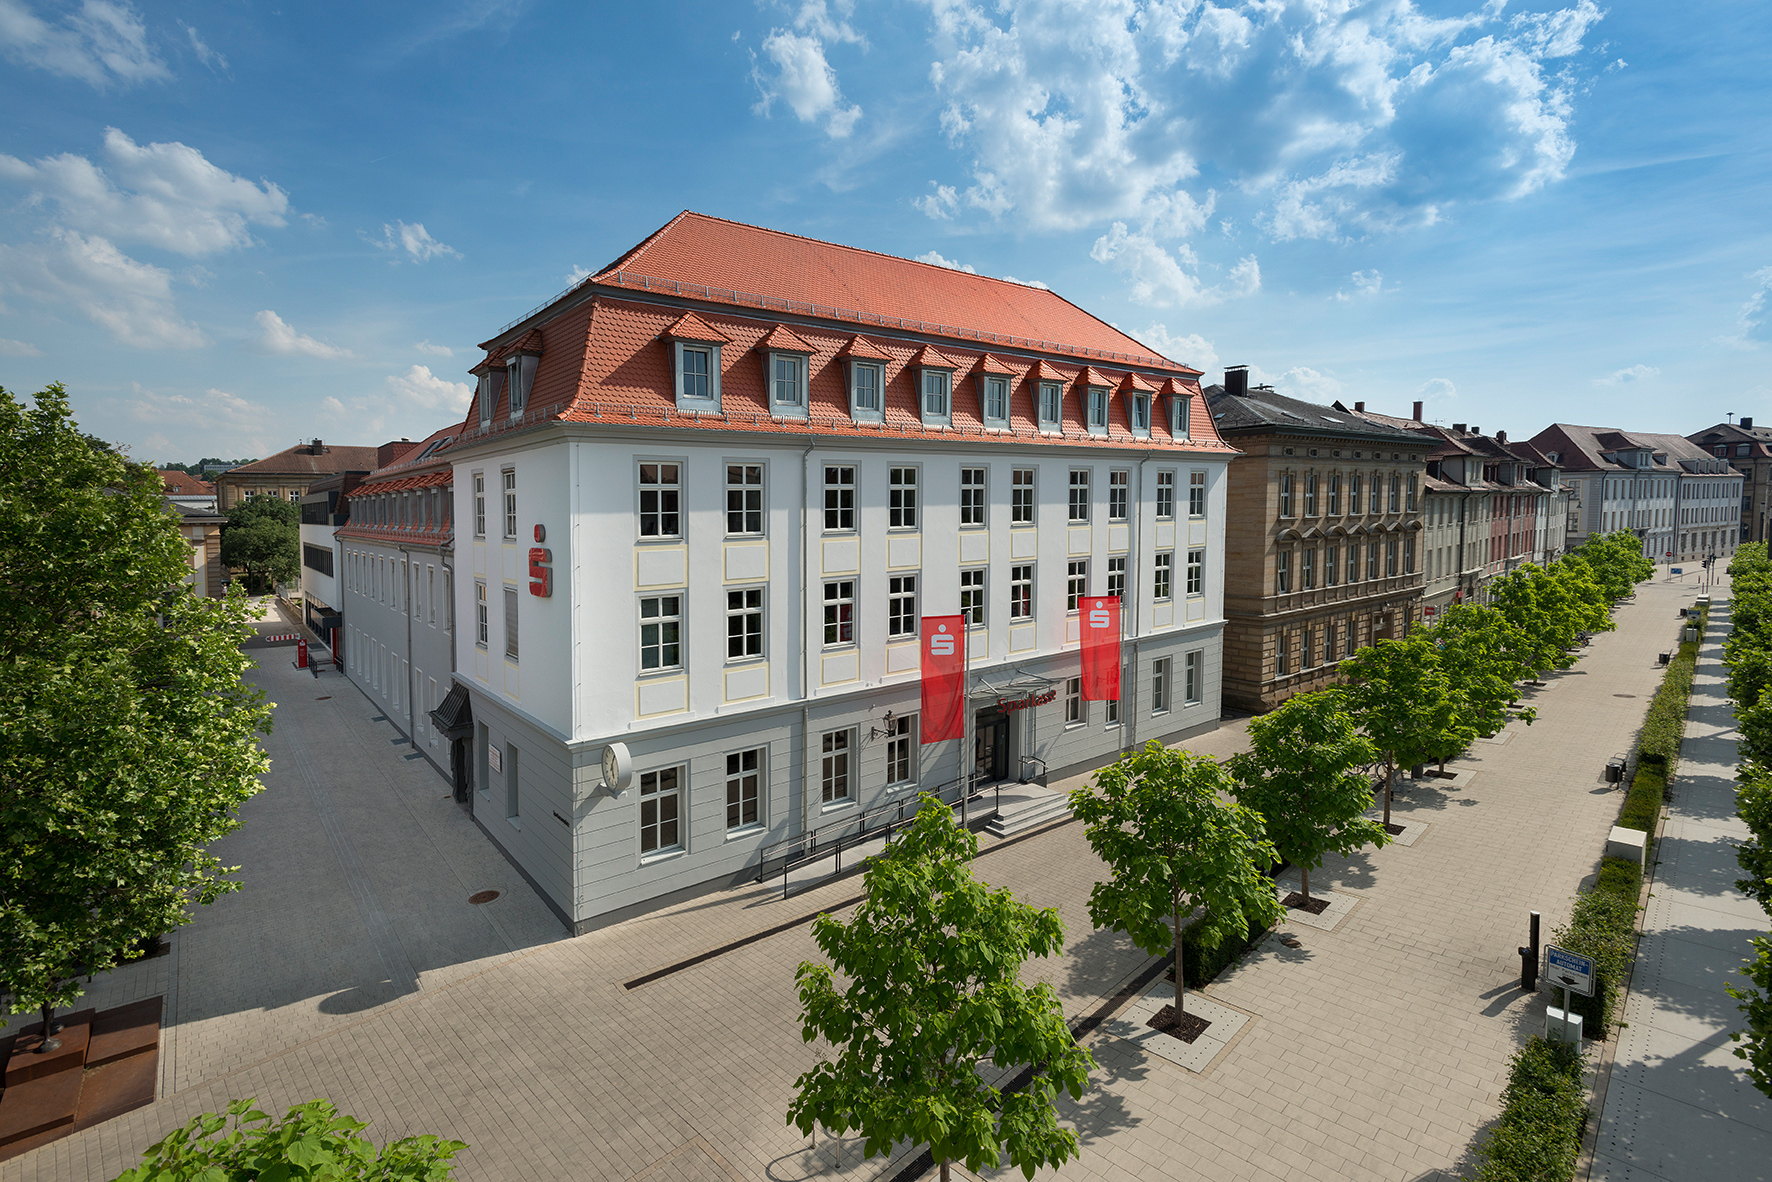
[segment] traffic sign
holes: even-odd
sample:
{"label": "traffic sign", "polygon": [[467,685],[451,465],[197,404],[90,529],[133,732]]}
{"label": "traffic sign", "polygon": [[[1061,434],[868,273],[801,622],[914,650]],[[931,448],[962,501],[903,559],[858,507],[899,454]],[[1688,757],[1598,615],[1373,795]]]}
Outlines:
{"label": "traffic sign", "polygon": [[1594,977],[1594,962],[1592,958],[1569,952],[1553,946],[1546,946],[1546,967],[1543,975],[1547,983],[1561,987],[1569,992],[1591,997],[1593,993]]}

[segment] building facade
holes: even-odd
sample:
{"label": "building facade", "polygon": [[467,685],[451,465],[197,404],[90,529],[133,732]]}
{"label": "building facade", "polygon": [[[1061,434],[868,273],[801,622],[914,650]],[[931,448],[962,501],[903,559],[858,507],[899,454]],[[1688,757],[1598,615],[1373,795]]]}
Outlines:
{"label": "building facade", "polygon": [[1737,423],[1724,423],[1686,437],[1689,441],[1714,457],[1726,459],[1743,478],[1740,517],[1740,541],[1766,542],[1772,527],[1772,428],[1755,427],[1753,417],[1745,416]]}
{"label": "building facade", "polygon": [[213,513],[217,507],[217,496],[215,486],[179,469],[157,470],[163,484],[163,490],[167,500],[175,504],[187,506]]}
{"label": "building facade", "polygon": [[367,474],[339,473],[314,482],[302,498],[300,524],[300,575],[303,620],[329,650],[342,654],[343,598],[339,577],[343,567],[343,549],[335,531],[349,521],[350,494]]}
{"label": "building facade", "polygon": [[385,444],[381,447],[332,446],[316,438],[258,461],[233,467],[217,474],[214,483],[217,509],[225,515],[233,506],[251,497],[269,496],[299,504],[313,481],[325,476],[347,472],[363,475],[392,461],[416,445],[404,440]]}
{"label": "building facade", "polygon": [[217,599],[225,594],[227,572],[220,561],[220,533],[226,518],[212,509],[179,502],[168,496],[165,500],[167,511],[177,520],[180,531],[190,547],[190,570],[183,583],[197,594]]}
{"label": "building facade", "polygon": [[1244,368],[1226,370],[1226,383],[1204,392],[1218,432],[1243,453],[1229,465],[1228,532],[1224,693],[1229,704],[1257,712],[1271,709],[1296,693],[1318,689],[1336,680],[1340,661],[1379,639],[1405,636],[1416,619],[1423,584],[1419,566],[1426,442],[1411,433],[1343,411],[1286,397],[1267,387],[1247,388]]}
{"label": "building facade", "polygon": [[[575,931],[761,870],[771,847],[976,774],[984,781],[1067,775],[1150,739],[1171,740],[1218,724],[1227,447],[1202,406],[1196,376],[1047,291],[685,213],[603,272],[488,341],[469,418],[448,450],[461,535],[455,680],[471,699],[474,816]],[[963,617],[973,742],[921,743],[918,623],[925,614]],[[1079,600],[1117,594],[1124,605],[1122,702],[1082,700]],[[626,786],[604,779],[605,754],[632,765]]]}

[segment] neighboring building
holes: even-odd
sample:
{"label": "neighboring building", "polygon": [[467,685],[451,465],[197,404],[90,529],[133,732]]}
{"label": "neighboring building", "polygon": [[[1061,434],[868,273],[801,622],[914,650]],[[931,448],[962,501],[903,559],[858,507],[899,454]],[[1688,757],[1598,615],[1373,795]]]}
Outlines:
{"label": "neighboring building", "polygon": [[338,578],[343,566],[342,546],[334,532],[349,521],[350,494],[368,473],[346,472],[326,477],[313,483],[302,498],[300,526],[301,565],[300,576],[304,622],[336,656],[340,656],[338,631],[343,626],[343,597]]}
{"label": "neighboring building", "polygon": [[[665,899],[757,874],[770,846],[960,782],[967,769],[993,781],[1096,767],[1144,740],[1173,740],[1218,725],[1227,447],[1200,404],[1196,371],[1168,360],[1049,291],[685,213],[604,270],[488,341],[469,418],[449,450],[462,530],[456,682],[471,699],[438,712],[443,726],[473,728],[473,814],[573,929],[581,931]],[[963,767],[959,742],[919,743],[919,620],[927,614],[964,614],[976,739]],[[1078,596],[1121,594],[1125,607],[1123,703],[1081,700]],[[619,797],[605,788],[599,763],[624,747],[632,755],[633,783]]]}
{"label": "neighboring building", "polygon": [[299,504],[308,488],[317,478],[345,472],[364,474],[392,462],[416,445],[407,440],[385,444],[380,447],[332,446],[315,439],[257,461],[230,468],[217,474],[215,484],[218,501],[216,507],[224,514],[236,504],[249,497],[272,496]]}
{"label": "neighboring building", "polygon": [[1680,436],[1555,423],[1530,440],[1532,444],[1562,468],[1566,482],[1580,485],[1581,514],[1568,542],[1575,547],[1594,534],[1630,529],[1642,540],[1643,554],[1657,562],[1695,562],[1707,557],[1732,555],[1741,531],[1742,477],[1723,459]]}
{"label": "neighboring building", "polygon": [[168,511],[178,520],[180,532],[190,546],[190,571],[184,581],[196,594],[219,599],[225,592],[226,572],[220,560],[220,533],[226,518],[212,509],[180,503],[168,496],[164,502]]}
{"label": "neighboring building", "polygon": [[167,500],[173,503],[208,511],[215,511],[217,495],[214,484],[200,479],[178,469],[158,470],[163,483],[163,490]]}
{"label": "neighboring building", "polygon": [[1713,456],[1728,459],[1732,467],[1743,476],[1740,541],[1766,542],[1772,527],[1772,428],[1756,427],[1753,418],[1744,416],[1738,424],[1724,423],[1688,436],[1688,440]]}
{"label": "neighboring building", "polygon": [[382,708],[391,723],[446,776],[450,775],[449,752],[427,716],[450,691],[453,669],[453,505],[451,465],[438,454],[460,429],[453,427],[435,433],[398,459],[368,475],[348,493],[347,522],[336,529],[335,601],[342,608],[343,661],[347,676]]}
{"label": "neighboring building", "polygon": [[1247,370],[1228,367],[1224,385],[1207,388],[1205,395],[1218,433],[1244,453],[1229,465],[1228,530],[1224,695],[1231,704],[1254,711],[1270,710],[1294,694],[1316,689],[1336,680],[1339,661],[1378,639],[1406,636],[1415,618],[1423,584],[1418,564],[1427,440],[1363,416],[1282,396],[1267,386],[1247,388]]}

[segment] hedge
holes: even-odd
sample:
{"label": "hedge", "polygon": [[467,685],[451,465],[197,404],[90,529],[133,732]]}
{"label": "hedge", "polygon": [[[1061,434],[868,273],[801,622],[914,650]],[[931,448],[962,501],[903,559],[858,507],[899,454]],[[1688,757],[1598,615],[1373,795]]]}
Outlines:
{"label": "hedge", "polygon": [[[1699,647],[1699,642],[1682,642],[1649,706],[1638,740],[1637,769],[1616,823],[1621,827],[1653,833],[1666,795],[1667,784],[1677,764]],[[1708,619],[1708,606],[1702,609],[1699,625],[1701,636]]]}
{"label": "hedge", "polygon": [[1579,1051],[1571,1045],[1533,1037],[1512,1059],[1509,1083],[1504,1093],[1502,1114],[1490,1136],[1478,1149],[1478,1182],[1567,1182],[1573,1177],[1589,1112],[1582,1083],[1583,1061]]}
{"label": "hedge", "polygon": [[1558,947],[1595,959],[1595,987],[1593,997],[1569,996],[1566,1008],[1583,1017],[1583,1033],[1588,1038],[1603,1038],[1617,1017],[1618,1001],[1633,964],[1636,946],[1636,918],[1642,879],[1641,869],[1633,859],[1605,858],[1593,888],[1578,898],[1567,925],[1554,931],[1551,942]]}
{"label": "hedge", "polygon": [[1215,946],[1206,946],[1203,942],[1205,915],[1184,926],[1182,938],[1185,982],[1189,988],[1201,988],[1216,978],[1223,970],[1241,957],[1267,930],[1260,925],[1252,923],[1244,940],[1223,939]]}

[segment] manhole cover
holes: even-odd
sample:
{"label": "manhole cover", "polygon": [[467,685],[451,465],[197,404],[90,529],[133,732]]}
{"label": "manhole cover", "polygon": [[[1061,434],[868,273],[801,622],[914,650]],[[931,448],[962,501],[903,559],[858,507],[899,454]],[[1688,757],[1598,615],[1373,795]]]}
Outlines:
{"label": "manhole cover", "polygon": [[485,904],[495,900],[500,896],[500,892],[496,890],[481,890],[469,896],[468,903],[477,905]]}
{"label": "manhole cover", "polygon": [[1616,698],[1635,698],[1639,695],[1620,693],[1616,693],[1612,695]]}

